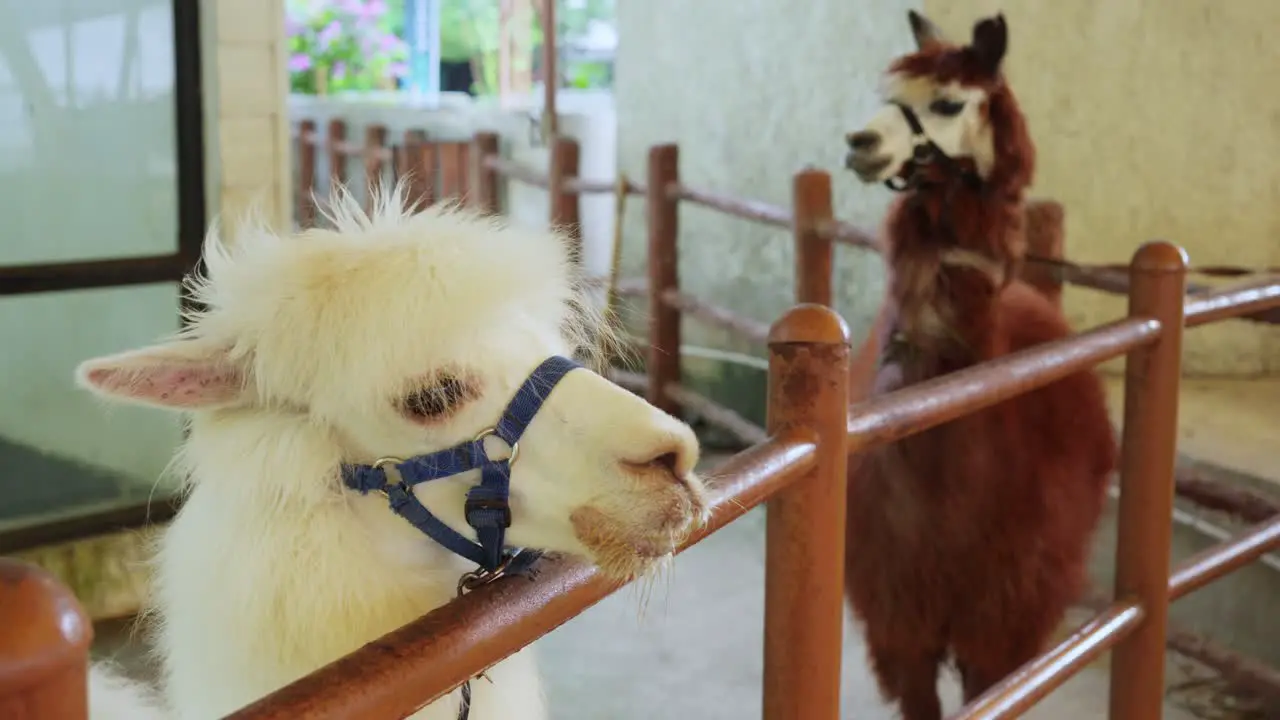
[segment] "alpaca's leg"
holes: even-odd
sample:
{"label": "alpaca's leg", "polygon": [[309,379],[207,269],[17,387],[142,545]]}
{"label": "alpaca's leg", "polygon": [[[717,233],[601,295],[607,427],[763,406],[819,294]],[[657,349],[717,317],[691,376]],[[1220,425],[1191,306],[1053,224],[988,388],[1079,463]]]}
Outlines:
{"label": "alpaca's leg", "polygon": [[961,678],[963,694],[963,702],[967,704],[972,702],[1005,677],[1008,673],[983,669],[976,665],[957,661],[957,668]]}
{"label": "alpaca's leg", "polygon": [[883,696],[888,700],[898,702],[903,720],[940,720],[942,716],[941,703],[937,691],[937,675],[939,665],[944,655],[943,651],[917,650],[905,650],[899,647],[879,646],[873,644],[868,647],[872,666]]}
{"label": "alpaca's leg", "polygon": [[994,629],[979,648],[967,643],[957,643],[955,650],[956,665],[962,680],[964,702],[968,704],[1041,653],[1048,641],[1056,624],[1050,621],[1047,614],[1019,629],[1008,625]]}

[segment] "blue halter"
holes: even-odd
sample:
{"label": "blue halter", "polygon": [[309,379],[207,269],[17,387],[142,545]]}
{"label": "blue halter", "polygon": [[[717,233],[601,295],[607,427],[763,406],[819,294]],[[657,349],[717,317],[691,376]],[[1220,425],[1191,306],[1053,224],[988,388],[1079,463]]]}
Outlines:
{"label": "blue halter", "polygon": [[[364,494],[373,491],[381,492],[388,500],[391,509],[441,546],[476,564],[485,575],[519,574],[527,570],[541,553],[517,549],[507,553],[505,546],[505,533],[512,521],[509,499],[511,465],[518,459],[520,438],[556,385],[573,369],[580,367],[574,360],[553,355],[541,363],[517,390],[496,426],[483,430],[472,440],[450,448],[402,460],[398,458],[381,458],[371,465],[344,464],[341,469],[345,486]],[[418,500],[411,489],[418,484],[454,476],[477,468],[481,469],[481,482],[468,491],[464,511],[466,522],[475,530],[479,544],[444,524]],[[489,459],[484,447],[484,440],[492,434],[509,445],[510,453],[505,459]],[[397,468],[401,481],[392,483],[386,472],[387,466]],[[470,574],[462,579],[465,585]]]}

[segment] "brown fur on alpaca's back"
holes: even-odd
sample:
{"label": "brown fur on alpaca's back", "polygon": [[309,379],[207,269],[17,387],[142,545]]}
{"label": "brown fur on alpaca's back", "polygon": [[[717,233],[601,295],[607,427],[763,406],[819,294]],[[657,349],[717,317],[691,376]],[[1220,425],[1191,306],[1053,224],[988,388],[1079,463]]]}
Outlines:
{"label": "brown fur on alpaca's back", "polygon": [[[866,625],[867,639],[881,684],[919,683],[908,678],[937,677],[923,665],[935,665],[952,652],[963,672],[968,700],[1039,652],[1085,583],[1089,539],[1102,512],[1107,480],[1117,458],[1102,385],[1095,373],[1083,372],[929,431],[851,458],[847,550],[848,596]],[[1025,283],[1016,281],[1004,288],[995,300],[992,358],[1066,336],[1071,330],[1053,303]],[[889,363],[875,374],[872,395],[894,390],[902,380],[901,367]],[[914,700],[910,687],[893,693],[901,698],[906,718],[931,715],[927,699]],[[886,302],[874,336],[882,338],[895,309]]]}

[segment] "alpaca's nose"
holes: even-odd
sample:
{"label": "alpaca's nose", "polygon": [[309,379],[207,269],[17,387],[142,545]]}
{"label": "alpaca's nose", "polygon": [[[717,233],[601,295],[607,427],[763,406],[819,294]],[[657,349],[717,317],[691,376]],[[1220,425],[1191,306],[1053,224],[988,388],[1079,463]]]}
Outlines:
{"label": "alpaca's nose", "polygon": [[874,150],[879,144],[881,139],[879,133],[872,131],[859,131],[847,135],[846,138],[848,144],[851,149],[858,152],[866,152]]}

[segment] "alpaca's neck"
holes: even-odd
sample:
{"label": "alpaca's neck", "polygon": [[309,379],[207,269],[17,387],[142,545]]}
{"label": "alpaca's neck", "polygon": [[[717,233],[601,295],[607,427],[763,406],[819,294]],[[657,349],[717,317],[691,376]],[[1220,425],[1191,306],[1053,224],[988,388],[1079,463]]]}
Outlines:
{"label": "alpaca's neck", "polygon": [[379,495],[360,497],[342,488],[336,471],[342,454],[328,431],[295,416],[257,412],[196,416],[181,457],[193,484],[186,504],[161,541],[155,603],[164,623],[159,645],[168,658],[170,698],[179,706],[228,711],[304,674],[452,599],[458,575],[467,568],[391,512]]}
{"label": "alpaca's neck", "polygon": [[963,186],[921,190],[899,200],[891,210],[887,225],[892,276],[891,294],[898,312],[896,327],[900,342],[927,356],[932,371],[943,372],[990,357],[996,324],[997,296],[1007,275],[1013,272],[1022,255],[1021,192]]}

